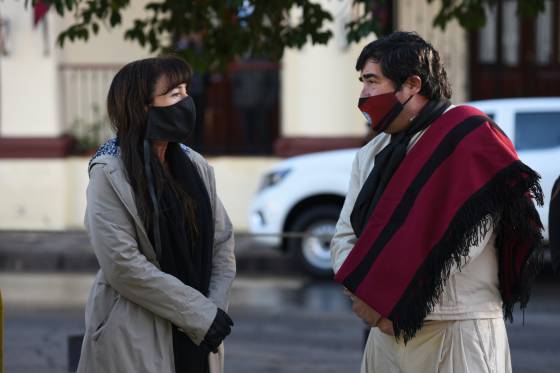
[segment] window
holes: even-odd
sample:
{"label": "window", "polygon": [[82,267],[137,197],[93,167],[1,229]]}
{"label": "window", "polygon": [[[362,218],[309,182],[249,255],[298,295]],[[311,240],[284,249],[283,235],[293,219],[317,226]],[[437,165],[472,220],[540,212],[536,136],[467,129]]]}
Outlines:
{"label": "window", "polygon": [[551,63],[553,40],[552,42],[553,27],[552,0],[547,0],[545,3],[545,11],[539,14],[535,24],[536,30],[535,35],[536,57],[536,62],[541,65],[545,65]]}
{"label": "window", "polygon": [[[558,96],[560,84],[560,0],[540,0],[545,8],[535,16],[519,15],[518,11],[520,0],[485,0],[484,10],[487,17],[487,23],[483,28],[469,33],[470,61],[470,101],[497,98],[545,96]],[[528,3],[532,0],[523,0]]]}
{"label": "window", "polygon": [[517,3],[513,1],[507,1],[503,3],[502,39],[503,39],[502,45],[503,61],[506,65],[513,66],[519,63],[520,30],[519,17],[516,12]]}
{"label": "window", "polygon": [[496,36],[497,30],[497,14],[496,7],[495,5],[491,7],[487,6],[486,9],[486,16],[487,18],[485,26],[480,30],[479,35],[479,62],[484,63],[492,64],[497,62]]}
{"label": "window", "polygon": [[516,114],[515,123],[515,146],[517,150],[544,149],[560,146],[560,111],[556,112],[528,112]]}

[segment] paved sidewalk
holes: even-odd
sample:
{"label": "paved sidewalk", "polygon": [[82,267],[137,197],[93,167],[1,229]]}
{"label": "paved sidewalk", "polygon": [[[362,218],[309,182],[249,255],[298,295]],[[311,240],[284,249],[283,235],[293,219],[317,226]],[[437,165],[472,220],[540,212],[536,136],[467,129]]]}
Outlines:
{"label": "paved sidewalk", "polygon": [[[38,232],[30,231],[0,231],[0,272],[14,272],[69,273],[83,272],[88,273],[95,272],[98,268],[98,264],[85,231]],[[276,248],[259,246],[248,233],[236,233],[236,255],[238,272],[244,273],[263,272],[271,271],[276,274],[282,274],[301,273],[300,269],[290,256],[286,255]]]}
{"label": "paved sidewalk", "polygon": [[[359,369],[363,324],[346,309],[341,308],[329,309],[288,305],[281,303],[274,306],[255,305],[252,300],[260,300],[263,293],[278,292],[277,287],[266,286],[255,294],[251,291],[234,288],[232,299],[236,299],[229,312],[235,323],[233,331],[226,341],[226,373],[288,373],[295,372],[318,373],[355,372]],[[84,324],[83,308],[11,308],[6,313],[6,326],[5,373],[68,373],[68,336],[83,333]],[[277,295],[288,298],[298,290],[286,290]],[[250,305],[240,305],[238,300],[251,298]],[[344,300],[341,292],[336,292],[339,300]]]}
{"label": "paved sidewalk", "polygon": [[[95,273],[60,273],[0,272],[0,287],[5,308],[17,307],[22,308],[53,308],[84,307],[95,277]],[[303,276],[282,276],[266,277],[241,275],[236,277],[233,287],[238,296],[232,304],[249,302],[253,305],[264,306],[276,306],[280,301],[280,293],[298,290],[310,280]],[[319,286],[326,283],[318,282]]]}

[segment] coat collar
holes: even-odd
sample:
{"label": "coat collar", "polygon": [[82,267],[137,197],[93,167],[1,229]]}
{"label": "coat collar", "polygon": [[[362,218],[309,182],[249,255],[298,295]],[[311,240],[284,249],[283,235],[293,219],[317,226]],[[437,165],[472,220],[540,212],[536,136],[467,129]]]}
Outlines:
{"label": "coat collar", "polygon": [[[112,138],[99,147],[97,151],[91,159],[88,168],[88,173],[94,165],[102,164],[106,176],[116,193],[128,212],[132,217],[136,226],[138,234],[139,247],[148,260],[159,267],[155,252],[134,201],[134,194],[131,186],[127,179],[123,164],[120,155],[120,149],[117,138]],[[206,187],[210,187],[210,182],[207,174],[199,162],[194,162],[202,177]],[[181,144],[181,148],[187,156],[192,157],[192,153],[189,147]],[[214,206],[214,202],[211,197],[212,209]]]}
{"label": "coat collar", "polygon": [[120,157],[120,149],[116,139],[111,139],[101,146],[89,162],[88,172],[96,165],[103,165],[103,169],[109,182],[114,190],[117,196],[131,216],[136,226],[138,237],[139,248],[149,261],[159,266],[155,252],[141,218],[140,217],[134,199],[134,194],[124,172],[124,166]]}

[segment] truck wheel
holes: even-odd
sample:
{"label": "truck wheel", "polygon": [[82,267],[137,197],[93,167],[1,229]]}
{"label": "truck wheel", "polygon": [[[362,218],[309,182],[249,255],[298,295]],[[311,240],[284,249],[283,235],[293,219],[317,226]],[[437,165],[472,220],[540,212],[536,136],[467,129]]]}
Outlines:
{"label": "truck wheel", "polygon": [[290,252],[294,254],[296,258],[306,272],[317,278],[324,279],[332,278],[333,274],[330,257],[330,244],[335,231],[335,227],[339,217],[341,208],[335,205],[327,205],[313,207],[297,216],[291,226],[290,232],[300,232],[307,235],[302,238],[288,238],[288,248]]}

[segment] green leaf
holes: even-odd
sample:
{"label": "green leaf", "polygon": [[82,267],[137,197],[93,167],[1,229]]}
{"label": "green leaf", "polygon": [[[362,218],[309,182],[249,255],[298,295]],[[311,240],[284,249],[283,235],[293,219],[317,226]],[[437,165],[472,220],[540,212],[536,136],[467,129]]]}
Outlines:
{"label": "green leaf", "polygon": [[113,27],[121,23],[122,19],[121,14],[117,11],[113,11],[112,13],[111,11],[110,21],[110,25]]}
{"label": "green leaf", "polygon": [[62,48],[64,47],[64,43],[67,36],[68,35],[64,32],[63,32],[58,35],[57,40],[58,45]]}
{"label": "green leaf", "polygon": [[75,3],[75,0],[65,0],[65,4],[66,8],[70,11],[72,11]]}
{"label": "green leaf", "polygon": [[62,2],[58,1],[57,1],[53,3],[57,13],[62,16],[64,15],[64,4]]}

